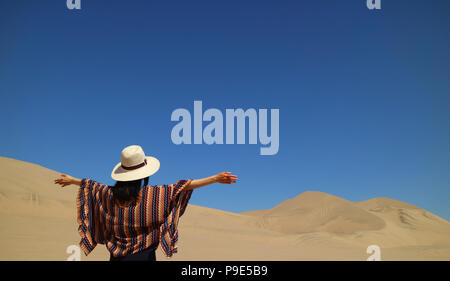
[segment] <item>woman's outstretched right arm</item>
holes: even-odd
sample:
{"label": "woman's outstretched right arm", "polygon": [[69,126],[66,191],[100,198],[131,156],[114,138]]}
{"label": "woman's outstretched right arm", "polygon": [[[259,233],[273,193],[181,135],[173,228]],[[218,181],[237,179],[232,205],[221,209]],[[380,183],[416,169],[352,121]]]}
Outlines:
{"label": "woman's outstretched right arm", "polygon": [[81,179],[78,179],[71,176],[70,175],[62,174],[60,177],[60,178],[54,180],[55,185],[56,184],[60,184],[62,188],[68,185],[75,184],[73,185],[81,186]]}
{"label": "woman's outstretched right arm", "polygon": [[229,172],[221,172],[221,173],[208,177],[205,178],[192,180],[190,184],[184,188],[186,189],[184,190],[192,190],[198,188],[215,183],[230,184],[234,183],[238,180],[237,176],[232,174]]}

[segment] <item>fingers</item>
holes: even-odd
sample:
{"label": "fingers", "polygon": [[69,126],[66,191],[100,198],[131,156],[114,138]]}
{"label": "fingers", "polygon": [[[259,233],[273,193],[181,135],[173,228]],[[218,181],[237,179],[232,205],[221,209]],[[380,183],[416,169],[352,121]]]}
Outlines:
{"label": "fingers", "polygon": [[68,176],[64,174],[63,175],[62,173],[61,178],[58,178],[54,180],[54,184],[58,184],[62,186],[60,187],[64,187],[67,186],[71,184],[70,182],[70,178],[68,178]]}
{"label": "fingers", "polygon": [[228,172],[222,172],[220,177],[219,182],[225,184],[229,184],[236,183],[238,179],[239,178],[235,175],[234,175],[227,171]]}
{"label": "fingers", "polygon": [[56,184],[60,184],[58,185],[64,186],[65,183],[63,181],[59,180],[55,180],[54,183]]}
{"label": "fingers", "polygon": [[229,177],[227,176],[235,177],[237,176],[230,173],[232,172],[226,171],[228,172],[222,172],[223,175]]}
{"label": "fingers", "polygon": [[229,184],[236,183],[236,181],[228,181],[224,182],[224,184]]}

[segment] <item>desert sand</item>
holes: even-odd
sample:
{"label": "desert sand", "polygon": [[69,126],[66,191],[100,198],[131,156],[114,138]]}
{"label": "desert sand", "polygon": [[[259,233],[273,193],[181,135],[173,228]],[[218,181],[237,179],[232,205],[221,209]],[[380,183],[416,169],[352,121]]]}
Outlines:
{"label": "desert sand", "polygon": [[[370,255],[365,251],[369,245],[379,245],[381,260],[450,260],[450,222],[416,206],[403,202],[387,198],[376,198],[360,202],[353,202],[325,193],[307,191],[270,209],[239,213],[234,213],[193,205],[189,205],[179,224],[179,252],[170,259],[165,258],[160,248],[157,252],[157,259],[162,261],[173,260],[367,260]],[[65,260],[71,255],[65,252],[69,245],[78,245],[80,238],[77,231],[76,212],[76,200],[77,186],[61,188],[52,182],[60,173],[38,165],[8,158],[0,157],[0,229],[1,245],[0,260]],[[98,245],[89,256],[81,255],[81,261],[108,260],[109,254],[104,245]]]}

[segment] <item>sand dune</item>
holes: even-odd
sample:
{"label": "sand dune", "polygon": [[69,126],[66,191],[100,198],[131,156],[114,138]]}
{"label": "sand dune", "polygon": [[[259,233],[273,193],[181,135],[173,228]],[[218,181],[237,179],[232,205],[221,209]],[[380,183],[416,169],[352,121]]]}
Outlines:
{"label": "sand dune", "polygon": [[307,191],[292,199],[287,200],[269,210],[247,212],[246,214],[258,217],[262,226],[284,233],[295,234],[321,231],[335,233],[354,233],[358,231],[373,230],[377,230],[382,229],[385,225],[383,220],[367,211],[344,199],[325,193]]}
{"label": "sand dune", "polygon": [[[366,248],[370,245],[375,244],[381,248],[381,259],[386,260],[450,260],[450,222],[416,206],[388,198],[376,198],[360,202],[353,202],[325,193],[307,191],[270,209],[241,213],[233,213],[192,205],[188,207],[180,222],[179,236],[179,253],[174,256],[172,260],[367,260]],[[0,260],[65,260],[71,255],[65,252],[68,246],[78,244],[80,238],[77,232],[75,199],[77,191],[75,187],[61,189],[51,181],[61,173],[31,163],[0,157],[0,227],[1,247]],[[109,255],[104,245],[100,245],[87,257],[81,254],[81,260],[107,260]],[[160,260],[167,260],[159,249],[156,256]]]}

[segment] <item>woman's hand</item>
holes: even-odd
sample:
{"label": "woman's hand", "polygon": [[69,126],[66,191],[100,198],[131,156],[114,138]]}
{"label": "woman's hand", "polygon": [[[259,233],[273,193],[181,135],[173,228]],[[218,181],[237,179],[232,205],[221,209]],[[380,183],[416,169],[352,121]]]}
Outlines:
{"label": "woman's hand", "polygon": [[217,183],[226,184],[236,183],[237,179],[237,176],[235,175],[233,175],[229,172],[222,172],[214,176]]}
{"label": "woman's hand", "polygon": [[62,188],[63,187],[73,184],[77,185],[81,185],[81,180],[75,178],[69,175],[63,174],[61,174],[60,178],[54,180],[55,185],[56,184],[60,184]]}
{"label": "woman's hand", "polygon": [[235,183],[237,180],[237,176],[233,175],[229,172],[221,172],[223,173],[216,174],[216,175],[205,178],[193,180],[191,182],[185,189],[186,190],[191,190],[208,185],[215,183],[230,184]]}

